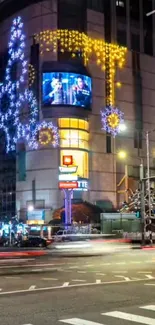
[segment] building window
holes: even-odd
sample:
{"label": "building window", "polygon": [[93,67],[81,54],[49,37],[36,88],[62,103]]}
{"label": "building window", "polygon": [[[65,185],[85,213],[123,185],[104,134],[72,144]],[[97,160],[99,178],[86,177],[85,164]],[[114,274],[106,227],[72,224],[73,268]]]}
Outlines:
{"label": "building window", "polygon": [[103,12],[104,10],[104,6],[103,2],[105,1],[102,0],[87,0],[87,8],[98,12]]}
{"label": "building window", "polygon": [[140,22],[139,21],[140,16],[140,12],[139,8],[140,8],[139,4],[139,0],[130,0],[130,14],[131,22],[132,24],[132,20]]}
{"label": "building window", "polygon": [[112,153],[111,142],[111,137],[112,136],[108,135],[106,137],[106,151],[108,154]]}
{"label": "building window", "polygon": [[116,6],[119,7],[120,7],[124,8],[125,6],[124,1],[118,0],[116,2]]}
{"label": "building window", "polygon": [[80,129],[84,130],[89,131],[89,122],[85,120],[72,118],[59,118],[58,122],[59,128],[73,128]]}
{"label": "building window", "polygon": [[77,148],[89,150],[89,133],[86,131],[71,129],[67,130],[65,129],[61,129],[60,131],[59,129],[60,141],[60,147],[67,148]]}
{"label": "building window", "polygon": [[131,34],[131,48],[133,51],[140,52],[140,35],[132,33]]}
{"label": "building window", "polygon": [[147,18],[146,13],[151,12],[152,8],[152,1],[148,1],[144,0],[142,1],[143,9],[143,24],[144,32],[143,30],[144,36],[144,52],[149,55],[153,55],[153,15],[152,15],[148,17]]}
{"label": "building window", "polygon": [[61,150],[60,153],[60,163],[62,167],[63,165],[63,156],[70,155],[74,156],[73,157],[73,164],[74,166],[78,166],[77,171],[77,173],[78,177],[83,178],[89,178],[89,157],[88,152],[80,150]]}
{"label": "building window", "polygon": [[[126,30],[121,30],[117,30],[117,43],[122,46],[126,46],[127,44],[127,39]],[[124,28],[126,29],[126,27]]]}

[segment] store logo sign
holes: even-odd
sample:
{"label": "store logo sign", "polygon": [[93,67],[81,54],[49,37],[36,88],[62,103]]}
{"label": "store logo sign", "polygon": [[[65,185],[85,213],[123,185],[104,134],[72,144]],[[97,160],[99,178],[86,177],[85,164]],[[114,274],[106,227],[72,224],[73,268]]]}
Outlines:
{"label": "store logo sign", "polygon": [[78,177],[77,175],[69,174],[60,174],[59,177],[59,181],[77,181]]}

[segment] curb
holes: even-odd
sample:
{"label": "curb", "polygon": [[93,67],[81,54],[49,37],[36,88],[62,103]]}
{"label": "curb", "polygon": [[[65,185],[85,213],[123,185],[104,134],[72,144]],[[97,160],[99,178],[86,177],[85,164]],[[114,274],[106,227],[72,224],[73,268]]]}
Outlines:
{"label": "curb", "polygon": [[7,259],[15,257],[15,258],[30,257],[36,257],[43,256],[47,255],[47,252],[43,251],[28,251],[24,252],[0,252],[0,259]]}
{"label": "curb", "polygon": [[0,272],[0,277],[3,276],[12,276],[16,275],[29,274],[35,274],[49,272],[56,272],[60,270],[57,268],[46,268],[48,269],[44,268],[46,269],[27,269],[29,270],[25,269],[26,270],[22,269],[24,270],[18,269],[20,270],[16,269],[18,270],[11,270],[5,269],[5,271],[4,272]]}
{"label": "curb", "polygon": [[145,250],[155,250],[155,247],[149,246],[136,246],[138,247],[133,247],[131,248],[136,250],[137,249],[140,250],[138,249]]}

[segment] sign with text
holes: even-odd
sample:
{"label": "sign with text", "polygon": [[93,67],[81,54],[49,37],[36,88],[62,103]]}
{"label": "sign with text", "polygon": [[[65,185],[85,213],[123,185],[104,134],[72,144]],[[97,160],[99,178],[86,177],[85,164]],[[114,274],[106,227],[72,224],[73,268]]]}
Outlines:
{"label": "sign with text", "polygon": [[64,166],[60,166],[59,168],[59,172],[62,173],[67,174],[67,173],[71,174],[72,173],[76,173],[77,171],[77,166],[73,166],[69,167],[68,165],[68,167]]}
{"label": "sign with text", "polygon": [[74,182],[59,182],[59,189],[73,189],[78,188],[78,182],[72,181]]}
{"label": "sign with text", "polygon": [[78,176],[77,175],[69,174],[60,174],[59,177],[59,181],[77,181],[78,180]]}

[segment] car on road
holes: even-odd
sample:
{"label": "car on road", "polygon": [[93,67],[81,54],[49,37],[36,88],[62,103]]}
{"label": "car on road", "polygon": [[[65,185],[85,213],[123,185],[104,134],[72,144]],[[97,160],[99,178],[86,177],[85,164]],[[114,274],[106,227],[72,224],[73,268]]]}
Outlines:
{"label": "car on road", "polygon": [[52,241],[46,238],[38,236],[29,236],[24,239],[18,240],[16,244],[17,247],[40,247],[44,248],[49,246],[52,242]]}

